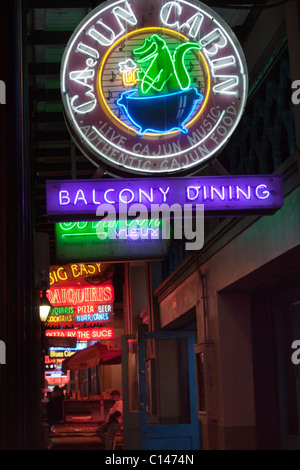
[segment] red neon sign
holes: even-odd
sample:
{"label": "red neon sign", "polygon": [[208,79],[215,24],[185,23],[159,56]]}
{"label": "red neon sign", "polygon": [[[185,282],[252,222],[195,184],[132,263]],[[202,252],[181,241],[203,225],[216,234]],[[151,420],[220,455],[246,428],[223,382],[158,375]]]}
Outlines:
{"label": "red neon sign", "polygon": [[69,379],[69,374],[65,375],[59,376],[47,376],[47,378],[45,374],[45,378],[48,383],[48,385],[64,384],[69,382],[70,378]]}
{"label": "red neon sign", "polygon": [[93,340],[97,340],[114,339],[114,328],[108,328],[102,327],[104,328],[96,328],[80,329],[58,330],[46,330],[45,335],[53,337],[64,337],[75,338],[78,340],[86,340],[84,341]]}
{"label": "red neon sign", "polygon": [[108,303],[113,302],[114,298],[114,290],[112,285],[101,285],[103,286],[91,287],[80,287],[76,286],[58,287],[52,288],[47,291],[47,295],[50,302],[53,306],[77,306],[90,304]]}
{"label": "red neon sign", "polygon": [[[52,358],[50,360],[49,356],[45,356],[44,359],[45,364],[54,364],[58,361],[57,360]],[[49,336],[51,336],[50,334]]]}

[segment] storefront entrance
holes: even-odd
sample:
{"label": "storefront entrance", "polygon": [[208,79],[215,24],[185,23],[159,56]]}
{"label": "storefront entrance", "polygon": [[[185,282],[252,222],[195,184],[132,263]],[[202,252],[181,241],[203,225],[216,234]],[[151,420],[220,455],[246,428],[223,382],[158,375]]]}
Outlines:
{"label": "storefront entrance", "polygon": [[187,331],[163,331],[150,333],[138,333],[137,336],[131,335],[124,335],[122,339],[123,398],[124,402],[124,449],[155,450],[185,450],[200,449],[200,436],[197,412],[197,394],[194,351],[195,336],[193,332]]}

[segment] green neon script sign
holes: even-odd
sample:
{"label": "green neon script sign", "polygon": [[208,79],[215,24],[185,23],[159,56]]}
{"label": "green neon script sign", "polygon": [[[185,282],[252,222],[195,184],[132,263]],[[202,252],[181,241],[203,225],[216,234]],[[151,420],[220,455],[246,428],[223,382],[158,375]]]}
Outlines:
{"label": "green neon script sign", "polygon": [[163,221],[156,219],[151,219],[147,220],[127,220],[83,222],[68,222],[55,224],[57,258],[61,261],[84,261],[96,259],[107,260],[150,257],[164,256],[167,252],[167,240],[162,240],[162,227]]}

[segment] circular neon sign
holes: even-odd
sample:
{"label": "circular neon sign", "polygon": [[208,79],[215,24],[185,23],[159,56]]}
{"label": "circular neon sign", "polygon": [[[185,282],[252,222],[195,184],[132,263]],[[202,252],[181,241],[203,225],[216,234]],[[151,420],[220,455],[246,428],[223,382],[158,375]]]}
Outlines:
{"label": "circular neon sign", "polygon": [[152,175],[191,173],[221,150],[232,134],[239,122],[245,106],[248,86],[247,68],[242,50],[234,34],[226,23],[212,10],[201,3],[182,0],[172,1],[150,0],[121,0],[102,4],[91,12],[78,26],[67,45],[62,62],[61,73],[61,87],[64,113],[70,133],[85,155],[97,165],[101,164],[117,175],[129,173]]}

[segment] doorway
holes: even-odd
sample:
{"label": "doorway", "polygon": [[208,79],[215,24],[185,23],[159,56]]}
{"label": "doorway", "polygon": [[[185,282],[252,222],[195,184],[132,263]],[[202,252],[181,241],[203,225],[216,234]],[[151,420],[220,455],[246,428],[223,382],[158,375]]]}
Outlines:
{"label": "doorway", "polygon": [[137,335],[123,336],[122,341],[123,395],[124,405],[124,449],[155,450],[185,450],[200,449],[200,436],[197,412],[197,394],[194,349],[195,337],[194,332],[188,331],[162,331],[150,333],[139,333]]}

